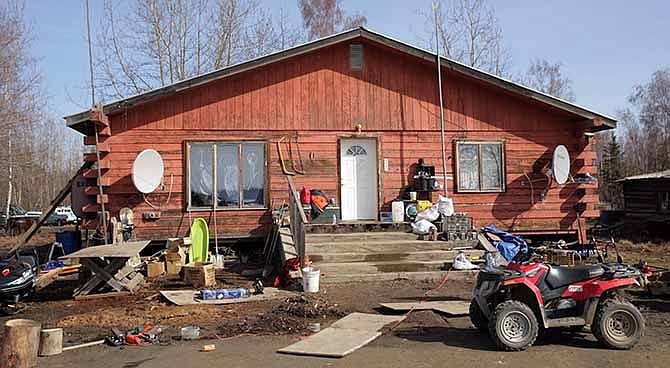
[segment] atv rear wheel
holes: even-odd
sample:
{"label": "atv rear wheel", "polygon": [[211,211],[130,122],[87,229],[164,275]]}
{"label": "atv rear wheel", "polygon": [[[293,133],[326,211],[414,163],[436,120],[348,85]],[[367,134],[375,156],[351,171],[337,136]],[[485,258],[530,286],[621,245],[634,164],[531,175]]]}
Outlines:
{"label": "atv rear wheel", "polygon": [[488,325],[489,330],[489,334],[499,348],[508,351],[517,351],[524,350],[531,346],[535,341],[538,335],[539,326],[535,315],[529,306],[522,302],[514,300],[509,300],[498,305],[492,315]]}
{"label": "atv rear wheel", "polygon": [[472,299],[469,308],[469,317],[474,327],[483,332],[488,331],[488,320],[481,309],[481,308],[475,299]]}
{"label": "atv rear wheel", "polygon": [[635,306],[628,302],[614,299],[610,299],[599,306],[591,328],[598,341],[610,348],[626,350],[635,346],[639,341],[644,331],[645,326],[643,316]]}

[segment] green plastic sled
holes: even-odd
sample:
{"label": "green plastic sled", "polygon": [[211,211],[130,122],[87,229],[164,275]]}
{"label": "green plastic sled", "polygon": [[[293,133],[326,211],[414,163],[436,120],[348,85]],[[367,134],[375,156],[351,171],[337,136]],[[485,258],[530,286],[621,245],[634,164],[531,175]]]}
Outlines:
{"label": "green plastic sled", "polygon": [[192,244],[190,248],[189,255],[190,262],[207,262],[209,249],[209,235],[207,223],[203,218],[196,218],[191,227],[190,235]]}

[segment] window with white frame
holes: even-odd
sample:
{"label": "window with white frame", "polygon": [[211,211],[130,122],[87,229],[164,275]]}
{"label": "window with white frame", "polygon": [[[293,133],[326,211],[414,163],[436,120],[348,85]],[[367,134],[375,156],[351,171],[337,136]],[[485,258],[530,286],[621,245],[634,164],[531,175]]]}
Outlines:
{"label": "window with white frame", "polygon": [[223,209],[266,208],[266,161],[265,142],[227,142],[187,142],[187,169],[188,173],[187,188],[187,205],[189,209]]}
{"label": "window with white frame", "polygon": [[457,188],[459,192],[503,192],[505,189],[505,172],[504,151],[503,142],[460,141],[456,143],[456,160]]}

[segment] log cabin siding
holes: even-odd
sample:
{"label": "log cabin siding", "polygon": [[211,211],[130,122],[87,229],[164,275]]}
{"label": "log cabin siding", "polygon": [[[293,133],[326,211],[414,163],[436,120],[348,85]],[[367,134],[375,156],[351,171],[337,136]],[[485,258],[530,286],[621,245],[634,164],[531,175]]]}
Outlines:
{"label": "log cabin siding", "polygon": [[[117,112],[110,116],[111,135],[102,139],[110,150],[102,159],[109,168],[103,173],[112,216],[125,206],[135,209],[138,238],[161,238],[186,235],[191,218],[200,216],[212,223],[213,211],[186,213],[185,190],[185,141],[262,139],[267,145],[269,203],[280,204],[287,196],[287,185],[279,164],[276,142],[280,136],[297,136],[307,175],[295,177],[296,187],[318,188],[339,200],[339,138],[354,136],[355,125],[362,125],[362,136],[378,138],[380,160],[389,159],[388,171],[380,170],[380,204],[385,211],[411,179],[410,167],[420,158],[436,166],[437,176],[441,177],[439,111],[434,65],[361,38],[365,57],[363,71],[351,71],[349,64],[349,41],[195,87]],[[565,144],[569,149],[574,168],[572,173],[595,173],[593,143],[582,137],[579,118],[443,68],[443,86],[448,160],[447,173],[451,178],[455,174],[454,145],[455,140],[502,140],[505,144],[506,190],[502,193],[456,193],[453,179],[447,183],[457,211],[466,212],[481,226],[492,223],[507,229],[574,228],[576,216],[571,206],[579,202],[587,202],[585,217],[596,217],[597,184],[571,184],[550,189],[543,203],[538,196],[545,183],[535,183],[533,203],[525,175],[540,180],[539,170],[551,160],[551,154],[556,145]],[[157,149],[165,161],[165,189],[146,196],[154,206],[161,205],[162,217],[156,221],[142,221],[140,213],[153,209],[131,184],[130,169],[137,154],[145,148]],[[263,233],[270,221],[269,211],[246,209],[216,212],[219,234]],[[173,189],[166,203],[170,184]]]}

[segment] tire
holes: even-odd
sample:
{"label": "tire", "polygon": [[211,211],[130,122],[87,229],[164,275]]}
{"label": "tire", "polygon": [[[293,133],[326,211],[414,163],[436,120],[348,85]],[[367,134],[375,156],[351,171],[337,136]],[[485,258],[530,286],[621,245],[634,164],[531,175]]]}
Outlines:
{"label": "tire", "polygon": [[472,299],[469,308],[469,317],[474,327],[483,332],[488,332],[488,320],[481,309],[481,308],[478,304],[475,299]]}
{"label": "tire", "polygon": [[609,348],[613,349],[626,350],[633,348],[639,341],[644,333],[645,325],[643,316],[635,306],[628,302],[615,299],[609,299],[599,306],[592,325],[591,326],[592,331],[597,340]]}
{"label": "tire", "polygon": [[529,306],[522,302],[514,300],[510,300],[502,303],[497,306],[488,323],[489,334],[499,348],[506,351],[522,351],[533,345],[538,335],[539,327],[536,316]]}

